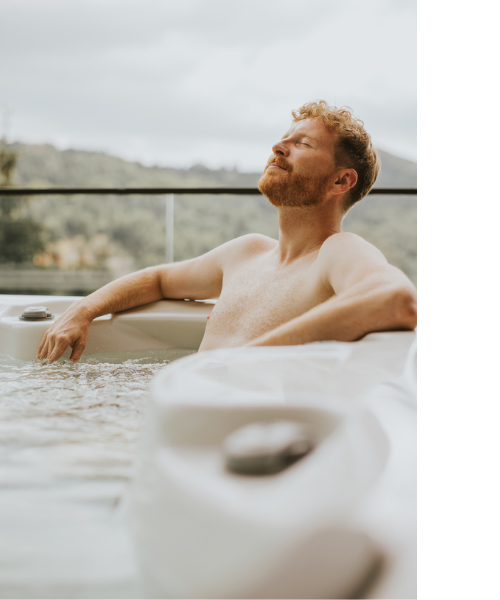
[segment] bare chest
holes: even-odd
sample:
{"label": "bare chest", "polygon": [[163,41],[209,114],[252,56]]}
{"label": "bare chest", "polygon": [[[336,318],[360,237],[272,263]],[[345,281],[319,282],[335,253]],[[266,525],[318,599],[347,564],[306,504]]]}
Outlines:
{"label": "bare chest", "polygon": [[293,268],[279,269],[270,268],[259,261],[250,262],[225,273],[222,292],[208,322],[204,343],[205,349],[212,347],[241,345],[306,312],[330,296],[320,280],[315,263],[298,265]]}

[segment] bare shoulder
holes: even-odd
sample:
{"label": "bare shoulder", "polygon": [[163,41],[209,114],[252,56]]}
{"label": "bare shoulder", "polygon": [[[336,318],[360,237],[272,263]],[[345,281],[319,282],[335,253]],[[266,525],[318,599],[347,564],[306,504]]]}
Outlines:
{"label": "bare shoulder", "polygon": [[380,250],[360,236],[356,234],[348,232],[339,232],[328,237],[323,243],[319,253],[320,259],[328,261],[334,258],[341,261],[349,261],[362,259],[363,257],[380,262],[387,263],[386,259]]}
{"label": "bare shoulder", "polygon": [[231,240],[231,243],[243,249],[260,249],[267,250],[277,245],[277,240],[261,234],[254,233],[250,234],[247,234]]}
{"label": "bare shoulder", "polygon": [[247,234],[234,239],[220,246],[220,259],[225,262],[227,261],[232,262],[236,260],[243,260],[246,258],[250,258],[262,252],[268,251],[275,247],[278,243],[275,239],[259,234]]}
{"label": "bare shoulder", "polygon": [[395,285],[414,287],[404,273],[394,266],[389,264],[381,251],[361,237],[355,234],[347,232],[340,232],[329,237],[323,244],[318,255],[318,259],[324,282],[331,286],[335,293],[341,293],[355,285],[370,282],[385,282]]}

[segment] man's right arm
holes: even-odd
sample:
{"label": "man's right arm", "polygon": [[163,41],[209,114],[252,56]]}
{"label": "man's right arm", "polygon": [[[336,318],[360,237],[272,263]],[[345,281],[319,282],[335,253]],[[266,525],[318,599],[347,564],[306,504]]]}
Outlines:
{"label": "man's right arm", "polygon": [[86,297],[73,303],[54,323],[46,332],[36,354],[36,359],[47,359],[52,362],[60,358],[68,346],[72,347],[71,361],[75,361],[80,358],[86,345],[90,325],[93,319],[106,314],[125,310],[166,298],[173,299],[200,299],[215,298],[219,296],[222,288],[222,265],[224,256],[228,253],[236,239],[197,258],[181,262],[151,267],[123,277],[112,282]]}

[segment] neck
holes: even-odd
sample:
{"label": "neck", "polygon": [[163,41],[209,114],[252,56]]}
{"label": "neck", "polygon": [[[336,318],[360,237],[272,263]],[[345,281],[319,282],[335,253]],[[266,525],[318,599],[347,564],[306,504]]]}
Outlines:
{"label": "neck", "polygon": [[280,263],[288,263],[319,249],[325,240],[332,235],[341,231],[342,214],[330,206],[318,206],[306,207],[289,207],[283,206],[277,207],[280,231],[278,249]]}

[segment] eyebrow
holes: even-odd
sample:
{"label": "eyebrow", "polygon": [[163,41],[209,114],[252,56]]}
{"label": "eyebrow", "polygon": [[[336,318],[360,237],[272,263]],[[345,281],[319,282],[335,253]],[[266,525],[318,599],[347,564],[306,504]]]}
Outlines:
{"label": "eyebrow", "polygon": [[[298,135],[301,139],[305,139],[303,138],[310,140],[314,142],[317,142],[318,140],[312,136],[307,134],[298,132],[294,135]],[[289,131],[282,136],[282,140],[289,136],[290,135]]]}

